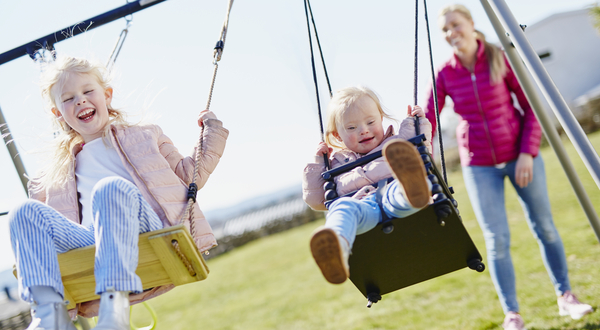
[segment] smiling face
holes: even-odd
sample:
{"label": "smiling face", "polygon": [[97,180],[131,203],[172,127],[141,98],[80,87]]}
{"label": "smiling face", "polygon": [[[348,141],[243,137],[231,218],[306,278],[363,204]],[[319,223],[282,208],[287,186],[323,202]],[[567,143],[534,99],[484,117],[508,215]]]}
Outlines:
{"label": "smiling face", "polygon": [[475,33],[474,22],[457,11],[450,11],[439,18],[439,23],[443,33],[444,32],[446,41],[452,46],[455,52],[464,52],[470,49],[477,44]]}
{"label": "smiling face", "polygon": [[86,143],[102,136],[105,128],[109,121],[108,106],[112,99],[112,88],[104,89],[93,75],[89,74],[75,73],[70,72],[64,80],[63,84],[56,84],[52,89],[52,93],[56,106],[52,111],[60,120],[64,120],[69,126],[80,134]]}
{"label": "smiling face", "polygon": [[383,141],[384,133],[382,121],[382,116],[375,102],[368,96],[362,96],[346,110],[336,125],[337,131],[336,137],[341,140],[348,149],[361,154],[366,154],[378,146]]}

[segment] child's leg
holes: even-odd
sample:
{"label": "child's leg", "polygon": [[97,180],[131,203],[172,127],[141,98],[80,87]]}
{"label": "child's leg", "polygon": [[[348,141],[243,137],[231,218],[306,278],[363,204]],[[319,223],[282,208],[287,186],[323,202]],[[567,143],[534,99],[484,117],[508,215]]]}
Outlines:
{"label": "child's leg", "polygon": [[19,291],[22,299],[26,301],[32,301],[30,288],[34,286],[42,286],[51,287],[62,297],[64,293],[57,257],[57,253],[63,253],[73,249],[93,244],[94,240],[93,231],[69,220],[47,205],[35,200],[27,200],[13,209],[9,214],[10,232],[13,251],[15,256],[18,275]]}
{"label": "child's leg", "polygon": [[311,252],[317,264],[327,281],[334,284],[343,283],[349,276],[349,271],[348,260],[351,247],[357,234],[363,233],[375,227],[381,220],[381,213],[373,195],[369,195],[361,200],[350,198],[341,198],[332,203],[329,209],[325,225],[314,232],[310,242]]}
{"label": "child's leg", "polygon": [[92,207],[94,218],[97,247],[95,263],[96,293],[100,294],[110,289],[117,291],[133,292],[138,293],[142,291],[142,282],[135,273],[138,261],[138,237],[140,233],[156,230],[163,227],[161,220],[144,199],[136,186],[130,182],[120,177],[109,177],[99,181],[92,192]]}
{"label": "child's leg", "polygon": [[360,200],[354,198],[346,197],[340,198],[331,204],[326,219],[324,227],[330,228],[337,234],[343,238],[349,243],[349,247],[352,247],[356,236],[364,233],[374,228],[382,219],[380,211],[377,203],[375,194],[371,194]]}
{"label": "child's leg", "polygon": [[[415,208],[410,204],[405,196],[405,191],[396,179],[387,186],[385,191],[382,197],[382,207],[386,214],[391,218],[400,218],[407,217],[421,210],[423,208]],[[427,179],[427,186],[430,191],[431,188],[431,183]]]}

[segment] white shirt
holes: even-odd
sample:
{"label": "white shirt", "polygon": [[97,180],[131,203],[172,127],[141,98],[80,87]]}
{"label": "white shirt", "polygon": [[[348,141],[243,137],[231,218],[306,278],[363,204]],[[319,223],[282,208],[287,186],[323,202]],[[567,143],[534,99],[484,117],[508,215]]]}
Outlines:
{"label": "white shirt", "polygon": [[84,144],[83,148],[76,156],[76,166],[75,171],[77,182],[77,190],[80,195],[79,200],[82,206],[82,225],[89,228],[94,222],[94,218],[92,212],[91,197],[92,189],[101,179],[111,176],[119,176],[133,183],[133,179],[127,171],[115,149],[111,146],[107,146],[101,137]]}

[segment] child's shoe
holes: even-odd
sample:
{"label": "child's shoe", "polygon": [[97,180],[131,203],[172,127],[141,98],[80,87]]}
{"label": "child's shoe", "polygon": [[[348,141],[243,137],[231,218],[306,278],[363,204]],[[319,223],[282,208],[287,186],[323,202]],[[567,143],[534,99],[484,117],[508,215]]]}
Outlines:
{"label": "child's shoe", "polygon": [[515,312],[508,312],[506,315],[502,326],[506,330],[526,330],[523,319],[522,318],[520,314]]}
{"label": "child's shoe", "polygon": [[48,303],[42,304],[31,303],[31,312],[32,320],[29,326],[26,330],[77,330],[70,318],[67,312],[66,305],[64,302],[52,302]]}
{"label": "child's shoe", "polygon": [[406,199],[414,208],[421,209],[429,204],[431,197],[431,192],[429,187],[423,162],[415,146],[409,142],[404,140],[395,139],[386,143],[383,148],[383,155],[394,176],[402,185]]}
{"label": "child's shoe", "polygon": [[564,316],[568,315],[572,317],[571,318],[576,320],[581,318],[585,315],[592,312],[593,310],[592,306],[580,302],[576,296],[569,291],[566,291],[563,295],[557,299],[557,301],[559,308],[559,315]]}
{"label": "child's shoe", "polygon": [[129,318],[130,314],[129,292],[121,291],[115,291],[111,288],[101,294],[98,321],[97,326],[93,329],[100,330],[130,330]]}
{"label": "child's shoe", "polygon": [[310,246],[313,257],[327,281],[333,284],[342,284],[349,276],[349,269],[348,260],[350,252],[349,243],[343,238],[339,236],[330,228],[321,227],[316,230],[311,237]]}

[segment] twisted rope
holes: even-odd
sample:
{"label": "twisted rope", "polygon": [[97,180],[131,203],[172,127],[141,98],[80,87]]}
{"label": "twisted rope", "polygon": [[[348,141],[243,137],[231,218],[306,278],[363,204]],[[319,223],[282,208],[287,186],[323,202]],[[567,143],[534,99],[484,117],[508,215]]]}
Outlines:
{"label": "twisted rope", "polygon": [[430,31],[429,26],[429,22],[427,12],[427,7],[426,0],[423,0],[424,4],[425,18],[427,30],[428,41],[430,60],[431,71],[432,77],[432,89],[434,97],[435,112],[438,131],[438,138],[440,146],[440,151],[441,163],[444,180],[446,184],[448,183],[447,178],[445,161],[442,136],[441,125],[439,115],[440,111],[439,110],[437,94],[434,65],[433,60]]}
{"label": "twisted rope", "polygon": [[[200,162],[203,144],[204,132],[205,127],[203,123],[195,152],[195,166],[192,181],[188,195],[188,201],[183,215],[179,223],[183,223],[188,219],[190,222],[190,232],[193,238],[195,231],[195,226],[192,220],[193,216],[193,206],[196,201],[196,197],[197,187],[195,183]],[[221,59],[225,43],[228,28],[230,12],[233,4],[233,0],[229,0],[225,18],[220,35],[219,40],[216,45],[213,54],[213,60],[214,68],[207,103],[206,110],[210,110],[210,106],[218,68],[218,63]]]}
{"label": "twisted rope", "polygon": [[193,267],[193,266],[189,260],[181,250],[179,244],[177,240],[172,240],[172,242],[171,243],[176,253],[188,271],[190,275],[190,276],[195,277],[196,273]]}
{"label": "twisted rope", "polygon": [[[415,0],[415,35],[414,58],[414,89],[413,87],[414,95],[414,105],[418,104],[418,6],[419,0]],[[420,128],[419,117],[415,116],[414,120],[415,124],[415,130],[416,136],[420,135]]]}

